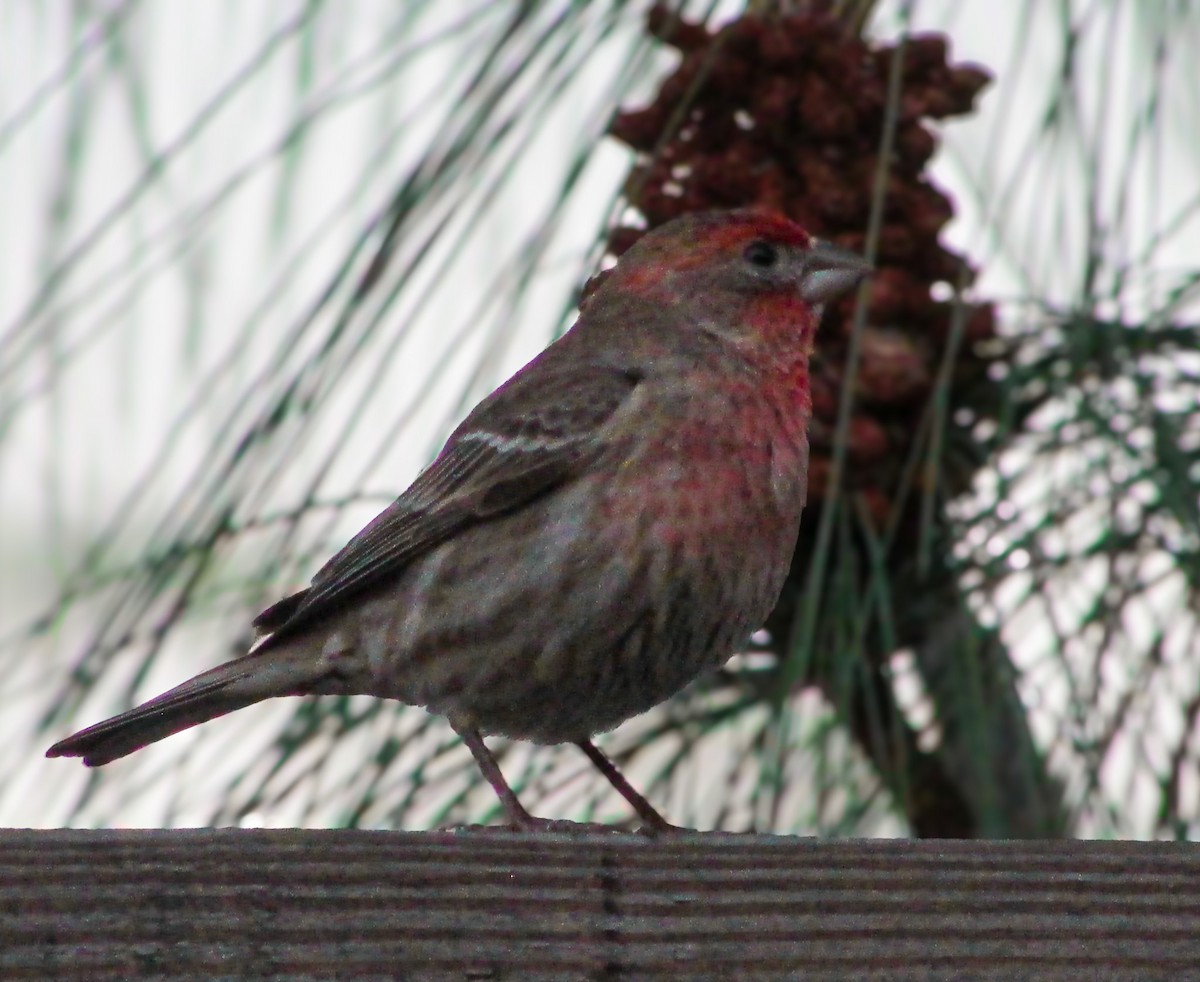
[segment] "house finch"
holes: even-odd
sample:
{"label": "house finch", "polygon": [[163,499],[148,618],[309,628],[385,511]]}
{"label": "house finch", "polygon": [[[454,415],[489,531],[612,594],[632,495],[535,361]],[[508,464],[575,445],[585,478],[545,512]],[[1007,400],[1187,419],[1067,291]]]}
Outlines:
{"label": "house finch", "polygon": [[365,694],[396,699],[445,716],[465,741],[516,828],[544,826],[521,806],[480,735],[483,731],[543,743],[576,742],[651,827],[669,827],[592,743],[590,737],[648,709],[723,662],[772,609],[789,568],[806,491],[809,356],[822,304],[856,284],[868,269],[862,259],[813,241],[803,229],[778,215],[754,210],[689,214],[643,236],[586,298],[574,326],[476,407],[414,483],[315,574],[310,586],[267,609],[253,623],[259,634],[248,655],[197,676],[137,708],[77,733],[51,747],[47,756],[82,756],[87,765],[101,765],[193,725],[277,695]]}

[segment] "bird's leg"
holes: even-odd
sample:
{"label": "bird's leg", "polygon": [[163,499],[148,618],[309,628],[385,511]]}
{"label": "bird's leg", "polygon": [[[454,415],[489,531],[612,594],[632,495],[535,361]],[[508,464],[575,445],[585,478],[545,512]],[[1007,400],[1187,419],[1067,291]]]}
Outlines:
{"label": "bird's leg", "polygon": [[509,823],[514,828],[527,831],[544,828],[547,824],[545,820],[539,819],[529,813],[522,805],[506,781],[494,756],[487,747],[478,729],[462,727],[451,724],[472,754],[483,775],[498,796]]}
{"label": "bird's leg", "polygon": [[629,783],[606,755],[588,739],[575,743],[617,791],[625,798],[645,824],[644,831],[657,833],[681,831],[681,828],[666,821],[642,795]]}
{"label": "bird's leg", "polygon": [[[472,754],[484,777],[496,793],[511,827],[520,831],[545,831],[575,833],[600,831],[616,832],[611,826],[547,819],[532,815],[523,807],[503,776],[497,761],[486,745],[478,729],[451,724]],[[578,744],[612,784],[633,806],[649,830],[658,833],[677,829],[665,821],[641,795],[629,785],[613,764],[589,741]]]}

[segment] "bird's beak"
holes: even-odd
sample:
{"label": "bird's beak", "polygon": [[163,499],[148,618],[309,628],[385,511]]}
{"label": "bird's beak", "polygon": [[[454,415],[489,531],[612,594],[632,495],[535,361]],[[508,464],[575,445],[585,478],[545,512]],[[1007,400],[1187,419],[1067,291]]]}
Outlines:
{"label": "bird's beak", "polygon": [[805,267],[799,281],[799,291],[806,301],[814,305],[822,305],[838,297],[858,284],[872,269],[871,265],[859,255],[821,241],[815,241],[805,257]]}

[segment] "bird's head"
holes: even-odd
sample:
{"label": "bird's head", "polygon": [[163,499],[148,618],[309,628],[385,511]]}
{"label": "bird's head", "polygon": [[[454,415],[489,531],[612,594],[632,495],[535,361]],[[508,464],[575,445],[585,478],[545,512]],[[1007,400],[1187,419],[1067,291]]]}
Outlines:
{"label": "bird's head", "polygon": [[869,264],[857,255],[814,239],[799,225],[776,213],[755,209],[690,213],[648,232],[623,255],[587,304],[606,296],[617,304],[632,300],[664,315],[656,319],[672,330],[683,324],[695,325],[699,335],[777,349],[799,344],[809,348],[824,305],[855,286],[870,270]]}

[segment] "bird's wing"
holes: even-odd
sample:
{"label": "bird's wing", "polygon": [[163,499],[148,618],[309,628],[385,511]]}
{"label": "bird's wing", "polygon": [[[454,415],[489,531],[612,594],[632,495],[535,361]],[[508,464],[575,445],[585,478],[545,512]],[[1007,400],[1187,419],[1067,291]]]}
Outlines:
{"label": "bird's wing", "polygon": [[606,366],[557,366],[543,362],[536,371],[522,371],[477,406],[452,435],[438,457],[399,498],[372,521],[318,571],[309,588],[284,599],[261,613],[253,626],[275,641],[337,610],[354,595],[395,575],[412,561],[463,528],[519,508],[578,474],[604,447],[603,424],[628,400],[641,378],[638,372]]}

